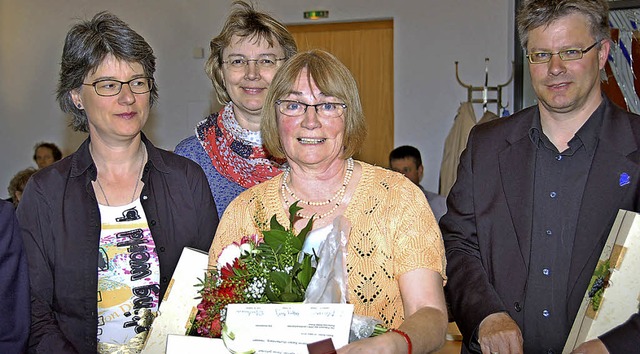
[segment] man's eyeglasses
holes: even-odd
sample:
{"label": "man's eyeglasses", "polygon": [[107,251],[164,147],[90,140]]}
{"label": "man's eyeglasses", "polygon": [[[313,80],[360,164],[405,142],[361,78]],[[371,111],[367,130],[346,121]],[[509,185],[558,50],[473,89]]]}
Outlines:
{"label": "man's eyeglasses", "polygon": [[95,91],[99,96],[108,97],[118,95],[121,91],[124,84],[128,85],[132,93],[137,94],[142,94],[150,92],[153,87],[154,78],[146,77],[142,77],[138,78],[135,78],[125,82],[116,80],[108,79],[101,80],[91,83],[83,83],[83,85],[94,87]]}
{"label": "man's eyeglasses", "polygon": [[537,64],[546,63],[550,61],[553,55],[558,55],[562,61],[567,61],[578,60],[582,58],[585,52],[586,53],[596,46],[600,42],[598,41],[593,44],[585,49],[575,48],[566,49],[555,53],[549,52],[534,52],[526,55],[526,56],[531,64]]}
{"label": "man's eyeglasses", "polygon": [[294,117],[300,116],[306,113],[308,107],[314,107],[318,115],[328,118],[336,118],[342,116],[347,105],[343,103],[324,102],[313,105],[303,103],[298,101],[290,100],[278,100],[274,102],[278,107],[281,114]]}
{"label": "man's eyeglasses", "polygon": [[244,70],[249,64],[249,62],[253,62],[261,69],[269,69],[276,68],[277,62],[287,59],[285,58],[278,58],[274,55],[264,55],[257,59],[247,59],[241,56],[230,56],[227,60],[223,60],[222,63],[227,64],[230,69],[237,71]]}

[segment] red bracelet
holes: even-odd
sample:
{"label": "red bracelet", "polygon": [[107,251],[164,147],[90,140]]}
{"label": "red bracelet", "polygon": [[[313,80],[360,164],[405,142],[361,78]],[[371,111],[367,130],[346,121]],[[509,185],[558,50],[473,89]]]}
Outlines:
{"label": "red bracelet", "polygon": [[403,336],[408,346],[408,354],[412,354],[412,343],[410,337],[404,332],[398,329],[393,329],[393,327],[390,331],[401,335],[402,336]]}

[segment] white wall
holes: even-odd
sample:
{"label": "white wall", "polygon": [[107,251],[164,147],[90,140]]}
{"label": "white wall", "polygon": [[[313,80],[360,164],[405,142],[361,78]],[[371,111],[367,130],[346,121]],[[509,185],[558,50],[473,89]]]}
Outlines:
{"label": "white wall", "polygon": [[[53,1],[47,0],[0,0],[0,197],[5,195],[9,180],[20,169],[34,165],[32,158],[34,144],[41,140],[57,142],[65,154],[73,152],[84,138],[84,134],[74,133],[68,126],[67,117],[61,113],[55,101],[55,92],[61,51],[66,32],[77,18],[89,18],[99,10],[108,10],[119,16],[147,39],[157,55],[157,78],[160,99],[145,130],[156,145],[170,150],[183,138],[193,133],[194,124],[204,117],[216,103],[211,85],[203,70],[204,59],[193,59],[193,48],[203,47],[207,55],[209,38],[218,33],[232,1],[227,0],[120,0],[102,1],[80,0]],[[459,61],[461,80],[480,87],[484,81],[485,57],[489,57],[489,86],[505,83],[510,74],[513,55],[513,0],[254,0],[258,8],[270,12],[286,24],[303,23],[303,10],[329,10],[329,22],[390,18],[394,20],[395,145],[412,144],[421,150],[425,164],[424,187],[436,191],[444,141],[452,124],[460,102],[466,100],[466,90],[456,82],[454,62]],[[512,107],[512,83],[503,92],[503,100]]]}

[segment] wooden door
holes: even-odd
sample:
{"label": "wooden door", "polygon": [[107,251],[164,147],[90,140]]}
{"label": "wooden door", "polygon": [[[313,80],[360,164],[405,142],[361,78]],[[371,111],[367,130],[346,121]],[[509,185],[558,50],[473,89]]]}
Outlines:
{"label": "wooden door", "polygon": [[393,148],[394,125],[393,106],[394,99],[393,80],[393,20],[388,20],[379,21],[342,23],[331,23],[287,26],[298,44],[299,51],[314,49],[323,49],[335,55],[348,67],[354,76],[357,83],[368,128],[368,136],[362,148],[356,158],[380,166],[388,166],[388,154]]}

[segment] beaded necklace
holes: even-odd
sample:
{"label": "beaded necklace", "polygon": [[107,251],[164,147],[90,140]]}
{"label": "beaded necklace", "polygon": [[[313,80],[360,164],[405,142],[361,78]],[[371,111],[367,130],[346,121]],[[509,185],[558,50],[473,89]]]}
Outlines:
{"label": "beaded necklace", "polygon": [[[313,206],[322,206],[327,205],[333,202],[334,204],[331,210],[317,216],[317,219],[321,219],[332,214],[339,207],[341,203],[353,173],[354,167],[354,161],[352,157],[347,160],[347,166],[342,185],[336,193],[329,199],[325,201],[307,201],[300,198],[290,189],[287,182],[290,172],[289,166],[285,171],[283,175],[281,187],[281,193],[284,201],[288,203],[287,191],[294,201],[300,201],[298,203]],[[298,212],[297,216],[307,219],[311,217]]]}

